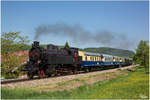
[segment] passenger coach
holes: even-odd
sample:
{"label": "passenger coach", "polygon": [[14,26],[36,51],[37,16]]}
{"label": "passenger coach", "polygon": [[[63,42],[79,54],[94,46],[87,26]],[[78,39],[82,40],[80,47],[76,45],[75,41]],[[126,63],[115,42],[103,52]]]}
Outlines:
{"label": "passenger coach", "polygon": [[119,57],[105,54],[93,53],[90,52],[78,51],[79,56],[82,56],[82,62],[81,66],[87,68],[92,69],[90,68],[95,68],[96,66],[99,67],[108,67],[106,68],[111,67],[115,67],[128,65],[132,63],[132,61],[131,63],[132,59],[128,58]]}

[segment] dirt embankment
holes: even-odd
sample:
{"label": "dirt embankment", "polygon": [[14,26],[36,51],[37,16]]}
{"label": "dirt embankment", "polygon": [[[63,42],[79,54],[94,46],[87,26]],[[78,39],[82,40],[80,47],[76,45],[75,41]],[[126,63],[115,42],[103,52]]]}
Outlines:
{"label": "dirt embankment", "polygon": [[42,79],[36,80],[34,80],[22,82],[7,84],[2,84],[2,88],[20,88],[24,87],[31,88],[34,90],[37,90],[38,92],[51,91],[57,91],[70,90],[70,89],[79,87],[85,84],[92,84],[97,82],[100,81],[114,78],[121,75],[128,75],[128,71],[131,70],[132,70],[136,67],[134,66],[127,66],[129,67],[124,67],[120,69],[119,68],[115,69],[106,70],[102,71],[99,71],[87,73],[72,75],[64,76],[49,78]]}

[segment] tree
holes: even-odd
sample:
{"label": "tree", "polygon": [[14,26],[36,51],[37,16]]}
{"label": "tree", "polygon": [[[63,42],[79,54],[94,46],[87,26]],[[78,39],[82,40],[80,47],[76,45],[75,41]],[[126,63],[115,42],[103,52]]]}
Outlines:
{"label": "tree", "polygon": [[70,48],[68,42],[66,42],[64,48]]}
{"label": "tree", "polygon": [[1,37],[1,52],[2,56],[1,54],[2,61],[1,66],[2,76],[6,78],[13,78],[18,76],[18,73],[14,73],[14,69],[17,68],[16,71],[17,72],[19,71],[21,66],[20,65],[24,59],[26,55],[20,56],[13,55],[13,53],[11,52],[18,51],[22,51],[22,50],[29,41],[28,39],[27,41],[27,37],[21,36],[20,37],[20,32],[10,32],[8,33],[3,33]]}
{"label": "tree", "polygon": [[149,45],[147,41],[141,40],[139,44],[138,43],[138,48],[136,49],[136,53],[133,58],[133,59],[137,65],[138,64],[139,64],[145,67],[146,69],[149,68]]}
{"label": "tree", "polygon": [[1,39],[1,52],[2,54],[6,54],[7,56],[8,52],[14,51],[18,51],[22,49],[26,44],[27,43],[30,41],[26,39],[29,37],[26,37],[20,36],[20,32],[10,32],[8,33],[3,33]]}

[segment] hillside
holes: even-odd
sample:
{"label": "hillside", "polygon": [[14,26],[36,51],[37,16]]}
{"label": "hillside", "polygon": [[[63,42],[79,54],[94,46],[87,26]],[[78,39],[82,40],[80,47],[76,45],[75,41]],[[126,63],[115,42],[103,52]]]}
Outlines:
{"label": "hillside", "polygon": [[87,48],[83,49],[83,51],[96,53],[100,53],[112,55],[116,56],[125,57],[130,57],[135,53],[133,51],[127,50],[118,49],[114,48],[104,47],[101,47],[97,48]]}

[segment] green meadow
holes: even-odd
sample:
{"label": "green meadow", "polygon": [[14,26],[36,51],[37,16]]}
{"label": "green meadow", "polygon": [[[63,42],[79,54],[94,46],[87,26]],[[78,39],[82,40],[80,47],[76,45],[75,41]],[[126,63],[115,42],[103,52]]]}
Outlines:
{"label": "green meadow", "polygon": [[85,84],[84,85],[74,89],[72,89],[68,91],[64,90],[65,91],[45,92],[40,93],[30,88],[14,88],[16,89],[2,88],[1,91],[1,95],[2,99],[37,99],[35,98],[42,99],[82,99],[86,98],[87,99],[110,99],[148,99],[149,97],[149,74],[145,71],[144,67],[138,67],[132,72],[133,71],[128,71],[128,75],[123,75],[112,79],[101,81],[98,82],[91,85]]}

